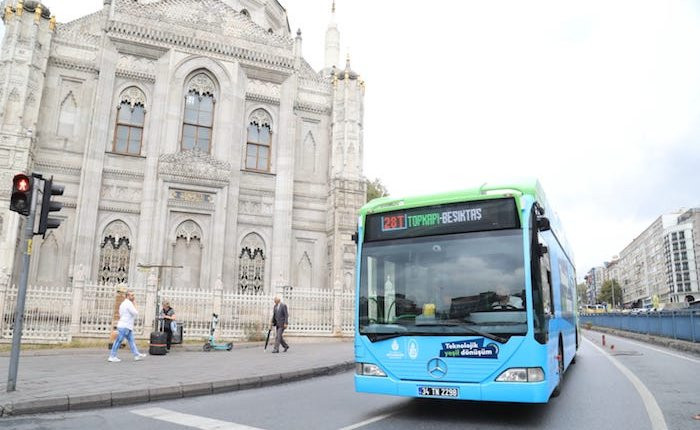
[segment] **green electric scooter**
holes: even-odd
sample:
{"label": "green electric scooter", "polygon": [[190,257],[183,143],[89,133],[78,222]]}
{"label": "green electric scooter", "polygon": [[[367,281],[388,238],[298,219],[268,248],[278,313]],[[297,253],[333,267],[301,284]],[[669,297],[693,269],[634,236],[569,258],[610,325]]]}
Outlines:
{"label": "green electric scooter", "polygon": [[233,347],[233,343],[232,342],[217,344],[215,341],[214,336],[215,330],[218,324],[218,314],[212,314],[212,319],[210,331],[210,335],[208,341],[203,346],[203,351],[208,352],[212,350],[224,350],[231,351]]}

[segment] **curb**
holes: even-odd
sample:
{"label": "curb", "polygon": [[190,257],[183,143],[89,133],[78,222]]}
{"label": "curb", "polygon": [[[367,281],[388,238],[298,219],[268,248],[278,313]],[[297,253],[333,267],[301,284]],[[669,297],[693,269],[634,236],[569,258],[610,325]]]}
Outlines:
{"label": "curb", "polygon": [[590,328],[584,328],[584,330],[598,332],[622,337],[669,348],[679,351],[700,355],[700,343],[695,343],[676,339],[668,338],[621,330],[605,327],[592,325]]}
{"label": "curb", "polygon": [[354,368],[355,364],[354,360],[333,365],[274,374],[211,382],[181,384],[165,387],[138,389],[127,391],[103,393],[88,395],[63,396],[17,402],[0,405],[0,417],[4,417],[55,412],[61,412],[103,408],[146,403],[154,401],[168,400],[231,392],[276,385],[340,373]]}

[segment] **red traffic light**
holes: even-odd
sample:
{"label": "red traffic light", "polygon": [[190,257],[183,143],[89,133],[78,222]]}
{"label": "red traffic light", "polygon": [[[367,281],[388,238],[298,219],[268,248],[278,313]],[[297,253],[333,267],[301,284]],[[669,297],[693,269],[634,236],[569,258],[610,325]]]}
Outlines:
{"label": "red traffic light", "polygon": [[10,204],[10,210],[25,216],[30,214],[32,202],[32,186],[33,182],[32,178],[22,173],[21,173],[14,176],[13,181],[13,186]]}
{"label": "red traffic light", "polygon": [[30,180],[27,176],[22,174],[19,174],[14,177],[14,186],[17,191],[22,192],[26,192],[30,190],[31,186]]}

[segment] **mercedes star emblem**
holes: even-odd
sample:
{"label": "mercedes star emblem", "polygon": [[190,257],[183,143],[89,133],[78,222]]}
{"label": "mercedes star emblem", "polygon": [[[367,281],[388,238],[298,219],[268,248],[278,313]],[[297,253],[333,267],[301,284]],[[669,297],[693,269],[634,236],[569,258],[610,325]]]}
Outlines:
{"label": "mercedes star emblem", "polygon": [[436,379],[441,379],[446,375],[447,371],[447,367],[446,363],[442,360],[438,358],[434,358],[429,360],[427,365],[427,369],[429,374]]}

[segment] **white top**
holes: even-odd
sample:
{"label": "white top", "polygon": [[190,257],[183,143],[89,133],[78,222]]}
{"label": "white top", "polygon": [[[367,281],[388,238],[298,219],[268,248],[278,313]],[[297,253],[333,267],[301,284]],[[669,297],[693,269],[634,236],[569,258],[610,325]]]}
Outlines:
{"label": "white top", "polygon": [[133,331],[134,327],[134,323],[135,319],[138,315],[138,311],[130,300],[126,299],[122,302],[119,308],[119,312],[120,318],[117,324],[117,328],[127,328]]}
{"label": "white top", "polygon": [[498,309],[505,309],[509,307],[510,306],[515,307],[513,308],[523,309],[523,303],[522,299],[516,296],[509,296],[508,299],[507,303],[502,304],[498,301],[493,303],[491,307]]}

